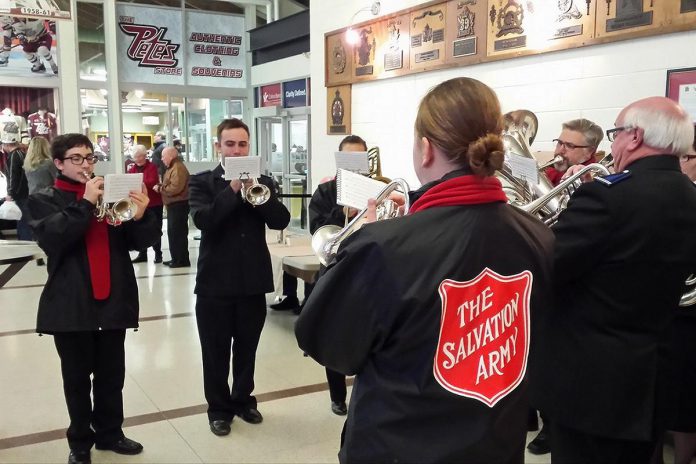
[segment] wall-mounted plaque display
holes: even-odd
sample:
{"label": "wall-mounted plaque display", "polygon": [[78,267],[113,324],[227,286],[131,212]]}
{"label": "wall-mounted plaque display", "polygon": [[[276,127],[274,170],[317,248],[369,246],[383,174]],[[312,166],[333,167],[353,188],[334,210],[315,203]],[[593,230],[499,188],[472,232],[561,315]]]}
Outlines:
{"label": "wall-mounted plaque display", "polygon": [[446,61],[461,64],[466,64],[480,61],[485,56],[486,44],[487,1],[483,0],[459,0],[448,2],[447,7],[446,42]]}
{"label": "wall-mounted plaque display", "polygon": [[351,134],[351,85],[341,85],[343,86],[327,87],[327,134],[332,135]]}
{"label": "wall-mounted plaque display", "polygon": [[597,24],[596,37],[600,38],[624,35],[635,35],[658,28],[664,22],[666,4],[671,2],[657,2],[653,0],[607,0],[603,2],[599,2],[597,6]]}
{"label": "wall-mounted plaque display", "polygon": [[348,83],[351,81],[352,61],[353,57],[352,48],[346,41],[345,32],[341,32],[327,37],[325,42],[326,68],[326,84],[330,86],[338,84]]}
{"label": "wall-mounted plaque display", "polygon": [[375,72],[374,65],[377,48],[377,44],[375,32],[376,23],[355,29],[359,39],[357,43],[352,46],[353,62],[353,78],[365,78],[372,79]]}
{"label": "wall-mounted plaque display", "polygon": [[403,74],[409,70],[409,15],[401,15],[401,16],[386,18],[372,25],[375,30],[377,49],[375,63],[375,78],[380,77],[389,77]]}
{"label": "wall-mounted plaque display", "polygon": [[525,3],[515,0],[488,0],[489,9],[488,14],[488,42],[487,44],[488,56],[494,56],[526,49],[529,30],[527,24],[530,15],[533,11],[528,10],[530,4],[535,5],[531,2]]}
{"label": "wall-mounted plaque display", "polygon": [[696,12],[696,0],[680,0],[680,13]]}
{"label": "wall-mounted plaque display", "polygon": [[[562,49],[568,46],[568,42],[580,42],[591,39],[594,32],[595,0],[558,0],[558,1],[545,4],[544,7],[551,9],[545,17],[553,23],[549,34],[548,40],[566,42],[562,45]],[[562,40],[572,38],[572,40]],[[552,48],[554,44],[550,44]]]}
{"label": "wall-mounted plaque display", "polygon": [[687,26],[696,24],[696,0],[680,0],[677,2],[671,2],[666,13],[666,17],[671,19],[672,24],[678,26]]}
{"label": "wall-mounted plaque display", "polygon": [[443,64],[445,61],[445,32],[447,5],[446,3],[434,5],[429,8],[413,11],[410,16],[410,65],[411,69],[420,69],[427,68]]}

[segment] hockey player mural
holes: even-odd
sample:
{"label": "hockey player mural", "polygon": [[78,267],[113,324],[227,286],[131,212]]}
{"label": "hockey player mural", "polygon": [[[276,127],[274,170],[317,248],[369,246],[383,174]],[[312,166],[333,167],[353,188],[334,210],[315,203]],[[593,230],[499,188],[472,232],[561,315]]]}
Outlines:
{"label": "hockey player mural", "polygon": [[[7,16],[0,16],[0,24],[3,41],[0,53],[0,74],[28,75],[22,70],[29,69],[33,75],[38,74],[54,75],[58,74],[58,66],[52,50],[55,33],[55,22],[44,19]],[[21,62],[19,51],[23,54],[29,65],[20,64]]]}

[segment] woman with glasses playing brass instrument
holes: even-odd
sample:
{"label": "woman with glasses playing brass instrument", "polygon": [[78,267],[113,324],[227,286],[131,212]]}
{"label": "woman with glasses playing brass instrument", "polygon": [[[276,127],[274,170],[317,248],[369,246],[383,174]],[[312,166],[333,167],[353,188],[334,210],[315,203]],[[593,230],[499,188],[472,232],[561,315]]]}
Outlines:
{"label": "woman with glasses playing brass instrument", "polygon": [[340,462],[400,462],[523,463],[527,422],[527,383],[525,379],[530,338],[530,307],[536,316],[548,306],[545,290],[550,280],[552,233],[538,220],[508,204],[500,182],[493,175],[503,164],[502,117],[496,94],[483,83],[469,78],[458,78],[443,82],[428,92],[420,104],[415,124],[413,166],[423,187],[409,195],[413,201],[408,216],[364,225],[339,247],[335,262],[318,281],[297,322],[296,334],[300,347],[323,365],[348,375],[356,375],[339,457]]}
{"label": "woman with glasses playing brass instrument", "polygon": [[123,414],[122,391],[125,373],[124,341],[126,329],[138,327],[138,290],[128,251],[149,247],[161,234],[154,213],[145,211],[149,201],[145,190],[130,193],[129,198],[136,208],[133,220],[116,227],[98,220],[94,213],[102,193],[103,177],[92,177],[96,161],[91,140],[80,134],[67,134],[54,138],[51,148],[53,162],[60,172],[53,187],[31,195],[28,201],[29,223],[40,246],[48,257],[48,279],[40,298],[37,321],[37,332],[52,335],[60,358],[64,390],[70,421],[67,436],[70,448],[69,463],[89,463],[91,446],[124,454],[136,454],[142,451],[142,445],[125,437],[122,430]]}

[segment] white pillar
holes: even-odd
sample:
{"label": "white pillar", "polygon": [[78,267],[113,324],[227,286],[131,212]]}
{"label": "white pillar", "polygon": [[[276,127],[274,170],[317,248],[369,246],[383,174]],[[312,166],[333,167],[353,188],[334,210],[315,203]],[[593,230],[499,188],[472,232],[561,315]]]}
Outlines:
{"label": "white pillar", "polygon": [[116,6],[114,1],[106,1],[104,4],[104,23],[106,66],[107,73],[108,113],[110,152],[112,161],[115,165],[115,173],[124,173],[123,148],[123,130],[122,125],[121,102],[118,77],[117,34],[117,23]]}
{"label": "white pillar", "polygon": [[81,100],[79,90],[79,59],[77,51],[77,9],[76,0],[71,0],[72,20],[56,20],[58,40],[57,54],[58,58],[60,84],[59,93],[60,109],[59,114],[60,118],[60,133],[82,133],[81,116]]}

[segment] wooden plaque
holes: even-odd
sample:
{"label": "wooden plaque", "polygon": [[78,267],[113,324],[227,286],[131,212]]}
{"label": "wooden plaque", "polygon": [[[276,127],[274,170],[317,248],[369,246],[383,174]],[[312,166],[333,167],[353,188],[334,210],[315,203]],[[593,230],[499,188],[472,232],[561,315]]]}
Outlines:
{"label": "wooden plaque", "polygon": [[528,3],[516,0],[488,0],[487,37],[487,55],[491,57],[498,56],[528,54],[528,36],[532,30],[531,24],[534,20],[532,11],[528,10]]}
{"label": "wooden plaque", "polygon": [[376,77],[376,71],[375,66],[377,50],[377,23],[376,22],[360,27],[355,28],[359,38],[358,44],[352,45],[352,82],[375,79]]}
{"label": "wooden plaque", "polygon": [[373,25],[375,31],[377,47],[375,63],[374,62],[375,70],[374,78],[392,77],[408,73],[410,68],[409,41],[409,15],[402,15],[396,17],[386,18]]}
{"label": "wooden plaque", "polygon": [[696,0],[680,0],[669,3],[669,8],[672,8],[666,12],[667,17],[672,19],[672,24],[680,26],[690,26],[694,27],[696,24]]}
{"label": "wooden plaque", "polygon": [[345,36],[345,31],[334,35],[327,36],[325,41],[326,85],[329,86],[351,82],[352,62],[352,48],[347,44]]}
{"label": "wooden plaque", "polygon": [[410,68],[413,70],[420,70],[439,66],[445,63],[446,23],[447,3],[440,3],[427,8],[414,11],[410,13]]}
{"label": "wooden plaque", "polygon": [[351,85],[340,85],[342,86],[327,87],[327,135],[342,135],[351,133]]}
{"label": "wooden plaque", "polygon": [[597,4],[597,15],[596,38],[621,38],[621,36],[633,37],[652,34],[665,22],[666,16],[667,3],[678,3],[680,0],[673,0],[669,2],[650,0],[612,0],[608,2],[604,1]]}
{"label": "wooden plaque", "polygon": [[445,56],[446,62],[461,65],[471,64],[479,62],[486,56],[486,50],[487,36],[486,32],[487,18],[487,0],[454,0],[447,3],[447,18],[445,39]]}

